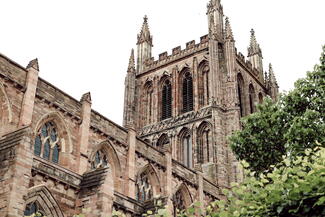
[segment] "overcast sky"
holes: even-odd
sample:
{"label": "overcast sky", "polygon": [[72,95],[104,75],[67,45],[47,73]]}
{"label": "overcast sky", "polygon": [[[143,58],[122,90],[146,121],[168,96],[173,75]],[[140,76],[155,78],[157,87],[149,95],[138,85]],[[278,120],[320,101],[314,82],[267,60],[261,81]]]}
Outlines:
{"label": "overcast sky", "polygon": [[[22,65],[26,66],[31,59],[38,57],[40,68],[40,76],[75,98],[79,100],[83,93],[90,91],[92,95],[93,108],[119,124],[122,124],[123,106],[124,80],[131,48],[136,48],[136,37],[140,30],[145,13],[149,18],[149,24],[154,44],[153,52],[156,59],[159,53],[166,51],[170,54],[172,48],[180,45],[184,48],[186,42],[193,40],[199,41],[200,36],[207,34],[207,28],[206,7],[208,0],[121,0],[117,1],[109,0],[1,0],[0,25],[0,52]],[[238,50],[246,56],[251,27],[255,29],[256,35],[263,52],[265,70],[271,61],[282,92],[292,88],[295,80],[304,76],[318,61],[321,51],[321,47],[325,42],[325,0],[222,0],[225,14],[230,19]]]}

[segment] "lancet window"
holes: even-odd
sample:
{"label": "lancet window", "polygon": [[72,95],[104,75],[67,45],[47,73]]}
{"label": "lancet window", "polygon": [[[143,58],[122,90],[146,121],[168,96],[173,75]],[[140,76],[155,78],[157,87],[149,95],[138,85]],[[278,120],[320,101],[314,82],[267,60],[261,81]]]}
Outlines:
{"label": "lancet window", "polygon": [[164,83],[162,88],[162,92],[161,109],[162,107],[161,115],[161,119],[163,120],[171,117],[172,115],[172,87],[170,81],[167,79]]}
{"label": "lancet window", "polygon": [[59,155],[61,147],[60,147],[58,134],[55,126],[53,122],[49,121],[50,122],[45,123],[39,130],[34,142],[34,154],[41,157],[54,163],[59,163]]}
{"label": "lancet window", "polygon": [[238,73],[237,80],[237,89],[239,102],[240,112],[241,117],[243,117],[245,114],[245,106],[244,101],[245,103],[244,92],[244,81],[241,75],[239,74]]}
{"label": "lancet window", "polygon": [[250,84],[249,87],[249,99],[250,113],[253,113],[255,110],[255,92],[254,88],[252,84]]}
{"label": "lancet window", "polygon": [[136,184],[136,199],[139,201],[143,202],[149,200],[153,198],[153,194],[152,185],[151,187],[149,176],[147,172],[143,172],[138,178]]}
{"label": "lancet window", "polygon": [[199,69],[199,89],[198,87],[199,95],[199,104],[201,107],[209,104],[209,67],[206,62],[205,64],[204,62],[203,66],[200,66]]}
{"label": "lancet window", "polygon": [[105,152],[101,150],[97,150],[95,154],[92,161],[91,162],[91,167],[92,169],[103,168],[108,167],[108,158]]}
{"label": "lancet window", "polygon": [[182,93],[183,97],[183,113],[188,112],[193,110],[193,84],[192,77],[190,73],[191,72],[186,72],[183,77]]}
{"label": "lancet window", "polygon": [[212,154],[210,148],[210,140],[211,136],[210,134],[210,130],[206,125],[205,127],[204,125],[200,127],[198,133],[198,138],[197,155],[197,159],[198,163],[204,163],[208,162],[211,154]]}
{"label": "lancet window", "polygon": [[27,205],[24,212],[24,216],[33,216],[37,214],[37,216],[41,216],[40,217],[44,216],[43,211],[36,202],[34,202],[32,203]]}
{"label": "lancet window", "polygon": [[192,140],[191,136],[188,131],[187,133],[186,131],[182,133],[180,141],[181,143],[181,149],[179,155],[180,155],[179,157],[181,161],[186,166],[190,168],[192,168]]}
{"label": "lancet window", "polygon": [[146,86],[145,106],[145,113],[146,124],[150,124],[152,122],[153,114],[153,91],[152,82],[149,82]]}
{"label": "lancet window", "polygon": [[185,199],[181,191],[182,190],[178,190],[175,194],[173,198],[173,205],[174,211],[173,209],[174,217],[178,216],[177,215],[177,212],[186,209],[185,203]]}

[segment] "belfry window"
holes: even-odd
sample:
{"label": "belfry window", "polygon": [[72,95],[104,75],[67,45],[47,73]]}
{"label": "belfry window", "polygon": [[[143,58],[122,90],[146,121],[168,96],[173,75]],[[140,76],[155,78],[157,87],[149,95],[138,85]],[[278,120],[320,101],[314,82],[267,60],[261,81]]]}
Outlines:
{"label": "belfry window", "polygon": [[136,184],[136,199],[139,201],[143,202],[149,200],[153,198],[153,193],[149,178],[148,173],[144,172],[138,178]]}
{"label": "belfry window", "polygon": [[171,84],[169,80],[166,80],[162,88],[162,94],[161,109],[162,107],[161,116],[161,120],[163,120],[171,117],[172,115],[172,88]]}
{"label": "belfry window", "polygon": [[199,101],[199,106],[201,107],[209,104],[209,67],[206,62],[203,65],[199,67],[199,83],[198,87]]}
{"label": "belfry window", "polygon": [[92,161],[91,162],[91,167],[92,169],[103,168],[108,167],[108,160],[107,156],[102,150],[98,150],[95,154]]}
{"label": "belfry window", "polygon": [[193,110],[193,86],[192,77],[190,73],[188,72],[184,74],[183,81],[183,87],[182,91],[183,95],[183,113],[188,112]]}
{"label": "belfry window", "polygon": [[34,144],[34,154],[43,158],[47,160],[51,161],[55,163],[59,163],[59,159],[60,147],[59,140],[56,128],[52,121],[45,123],[40,129],[35,139]]}
{"label": "belfry window", "polygon": [[44,210],[41,210],[36,202],[29,204],[26,206],[24,213],[24,216],[33,216],[37,214],[37,216],[41,217],[44,216],[43,211]]}

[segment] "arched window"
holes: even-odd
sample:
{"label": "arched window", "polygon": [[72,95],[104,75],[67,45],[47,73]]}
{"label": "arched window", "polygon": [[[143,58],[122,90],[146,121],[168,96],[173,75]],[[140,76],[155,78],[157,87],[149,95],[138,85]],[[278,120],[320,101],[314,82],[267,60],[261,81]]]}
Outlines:
{"label": "arched window", "polygon": [[262,104],[263,102],[263,94],[260,92],[258,96],[259,96],[259,104]]}
{"label": "arched window", "polygon": [[201,163],[205,163],[209,162],[210,155],[212,154],[210,148],[210,144],[211,144],[210,140],[211,136],[210,134],[210,130],[206,124],[202,124],[199,128],[198,132],[198,136],[197,155],[197,162],[203,164]]}
{"label": "arched window", "polygon": [[163,120],[171,117],[172,115],[172,87],[170,81],[167,79],[164,83],[162,89],[162,94],[161,109],[162,107],[161,116],[161,120]]}
{"label": "arched window", "polygon": [[182,190],[178,190],[173,197],[173,205],[174,211],[173,209],[174,217],[178,216],[177,215],[177,212],[181,211],[186,209],[185,200],[185,199],[181,191]]}
{"label": "arched window", "polygon": [[166,147],[169,143],[169,139],[167,135],[166,134],[162,134],[164,135],[161,135],[157,142],[157,146],[158,148],[162,148]]}
{"label": "arched window", "polygon": [[41,217],[45,215],[43,213],[45,212],[41,209],[40,209],[39,205],[35,202],[32,203],[27,205],[24,212],[24,216],[32,216],[36,214],[39,214],[36,216],[40,216]]}
{"label": "arched window", "polygon": [[240,112],[241,117],[243,117],[245,114],[245,105],[244,101],[245,103],[244,92],[244,81],[242,76],[240,75],[242,74],[238,74],[237,79],[237,89],[239,102]]}
{"label": "arched window", "polygon": [[34,144],[34,154],[52,162],[57,163],[59,162],[60,145],[56,127],[55,126],[53,122],[49,121],[50,122],[45,123],[39,130],[38,134],[35,139]]}
{"label": "arched window", "polygon": [[147,114],[145,114],[146,124],[150,124],[152,122],[153,114],[153,91],[152,82],[148,82],[145,86],[146,93],[145,100],[145,111],[143,111]]}
{"label": "arched window", "polygon": [[91,167],[92,169],[103,168],[108,167],[108,158],[104,151],[100,150],[98,150],[95,154],[91,162]]}
{"label": "arched window", "polygon": [[207,62],[203,62],[205,63],[200,64],[199,69],[199,82],[198,86],[199,98],[199,106],[201,107],[209,104],[209,67]]}
{"label": "arched window", "polygon": [[250,113],[256,112],[255,111],[255,92],[254,88],[252,84],[250,84],[249,87],[249,99]]}
{"label": "arched window", "polygon": [[182,163],[186,166],[190,168],[192,168],[192,139],[190,134],[187,130],[183,130],[183,131],[180,135],[180,143],[179,158]]}
{"label": "arched window", "polygon": [[192,77],[190,73],[191,72],[187,72],[185,73],[184,73],[182,85],[183,103],[183,113],[188,112],[193,110],[193,86]]}
{"label": "arched window", "polygon": [[136,199],[139,201],[143,202],[149,200],[153,198],[153,194],[152,185],[151,187],[149,176],[147,172],[143,172],[137,179],[136,184]]}

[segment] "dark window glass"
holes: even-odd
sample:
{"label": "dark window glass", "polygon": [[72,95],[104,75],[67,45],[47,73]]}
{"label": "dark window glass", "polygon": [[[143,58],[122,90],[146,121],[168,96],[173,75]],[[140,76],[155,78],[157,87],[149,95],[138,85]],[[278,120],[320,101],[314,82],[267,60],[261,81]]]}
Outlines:
{"label": "dark window glass", "polygon": [[41,138],[42,137],[38,136],[35,138],[34,149],[34,154],[38,156],[40,156],[41,152],[41,144],[42,146],[41,142]]}
{"label": "dark window glass", "polygon": [[161,106],[162,110],[161,119],[163,120],[171,117],[172,115],[172,89],[171,84],[169,80],[166,80],[163,86],[162,93],[162,104]]}
{"label": "dark window glass", "polygon": [[137,200],[143,202],[149,200],[153,198],[152,187],[150,183],[149,178],[147,173],[142,173],[137,180],[136,187],[137,193],[136,191],[137,199]]}
{"label": "dark window glass", "polygon": [[48,140],[47,139],[44,145],[44,147],[43,158],[49,160],[50,154],[50,144]]}
{"label": "dark window glass", "polygon": [[93,161],[92,160],[91,165],[92,169],[94,169],[106,167],[108,166],[108,160],[107,156],[102,150],[98,150],[95,154]]}
{"label": "dark window glass", "polygon": [[185,208],[185,201],[183,195],[180,190],[176,192],[173,198],[174,215],[174,217],[177,217],[177,211],[180,211],[185,210],[186,206]]}
{"label": "dark window glass", "polygon": [[192,78],[189,72],[187,73],[186,73],[183,79],[183,112],[188,112],[193,110],[193,85]]}
{"label": "dark window glass", "polygon": [[56,144],[53,149],[52,158],[52,162],[57,163],[58,163],[59,157],[59,148],[57,144]]}

